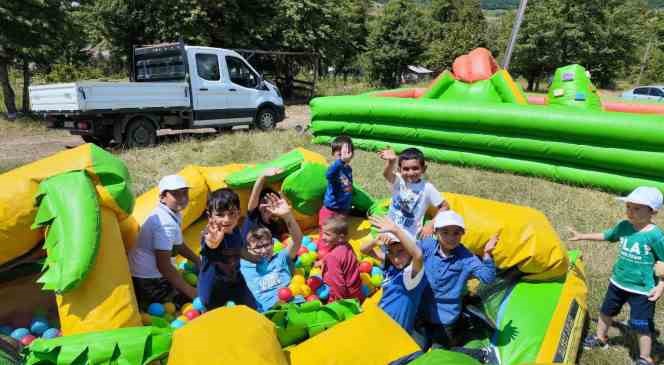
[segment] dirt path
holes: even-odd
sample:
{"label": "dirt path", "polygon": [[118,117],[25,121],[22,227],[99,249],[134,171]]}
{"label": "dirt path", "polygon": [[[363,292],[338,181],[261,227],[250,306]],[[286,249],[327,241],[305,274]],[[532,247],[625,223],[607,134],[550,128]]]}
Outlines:
{"label": "dirt path", "polygon": [[[0,172],[5,171],[49,155],[61,150],[77,146],[85,142],[78,136],[74,136],[63,130],[51,130],[33,125],[22,128],[20,122],[10,122],[0,119]],[[289,129],[298,126],[304,127],[309,124],[310,117],[308,105],[295,105],[286,107],[286,119],[277,125],[279,129]],[[161,130],[158,136],[167,136],[181,134],[215,134],[214,129],[200,129],[183,131]],[[6,123],[17,123],[11,125],[1,126]]]}

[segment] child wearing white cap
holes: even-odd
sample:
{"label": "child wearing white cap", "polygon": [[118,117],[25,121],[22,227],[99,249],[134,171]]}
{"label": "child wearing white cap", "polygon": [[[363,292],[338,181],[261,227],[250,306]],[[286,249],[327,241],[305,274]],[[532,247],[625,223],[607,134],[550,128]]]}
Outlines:
{"label": "child wearing white cap", "polygon": [[473,275],[486,285],[493,282],[496,275],[495,265],[492,257],[492,253],[498,241],[498,235],[491,237],[485,245],[482,259],[475,255],[461,243],[461,239],[465,232],[465,226],[463,218],[454,211],[444,211],[438,213],[434,219],[434,237],[427,238],[418,242],[424,257],[424,272],[431,290],[426,290],[422,297],[425,324],[423,329],[426,336],[433,347],[441,347],[450,348],[458,345],[456,341],[458,337],[457,329],[463,325],[460,320],[460,316],[462,309],[462,295],[468,281]]}
{"label": "child wearing white cap", "polygon": [[664,280],[657,280],[653,267],[657,260],[664,260],[664,232],[652,222],[652,218],[662,206],[663,197],[659,189],[652,187],[638,187],[626,197],[617,198],[626,204],[626,219],[602,233],[579,233],[572,228],[569,229],[572,234],[570,241],[585,240],[620,242],[620,250],[600,312],[596,333],[585,338],[583,344],[585,348],[608,348],[608,330],[612,322],[612,318],[618,314],[626,302],[630,305],[630,313],[629,326],[639,334],[639,345],[640,357],[634,364],[641,365],[654,364],[651,355],[654,326],[653,320],[656,300],[664,293]]}
{"label": "child wearing white cap", "polygon": [[181,211],[188,206],[188,185],[182,177],[177,175],[169,175],[162,178],[159,183],[159,202],[142,225],[139,234],[137,245],[130,251],[128,256],[134,287],[139,305],[144,309],[151,303],[174,302],[179,305],[196,298],[196,289],[188,284],[177,271],[171,262],[172,250],[200,266],[200,259],[184,243],[181,227]]}

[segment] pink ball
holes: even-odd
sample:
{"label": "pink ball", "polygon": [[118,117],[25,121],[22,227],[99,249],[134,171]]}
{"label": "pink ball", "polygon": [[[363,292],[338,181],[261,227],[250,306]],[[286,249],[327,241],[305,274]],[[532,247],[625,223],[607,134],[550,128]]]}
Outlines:
{"label": "pink ball", "polygon": [[25,335],[20,341],[24,346],[28,346],[29,345],[34,341],[36,337],[32,335]]}
{"label": "pink ball", "polygon": [[372,270],[372,266],[369,262],[363,261],[359,264],[359,271],[362,273],[366,273],[370,274]]}
{"label": "pink ball", "polygon": [[194,309],[191,309],[185,313],[185,317],[187,317],[187,319],[192,320],[197,317],[200,316],[200,312]]}
{"label": "pink ball", "polygon": [[304,246],[300,246],[300,247],[297,252],[297,256],[301,256],[301,255],[309,252],[309,250]]}
{"label": "pink ball", "polygon": [[282,288],[278,290],[278,296],[279,300],[286,302],[290,301],[293,297],[292,291],[289,288],[285,287],[287,288]]}
{"label": "pink ball", "polygon": [[306,282],[307,285],[315,292],[322,284],[322,280],[320,277],[316,276],[311,276],[313,277],[308,278]]}
{"label": "pink ball", "polygon": [[312,294],[308,296],[304,299],[308,302],[315,301],[315,300],[319,300],[319,297],[317,295],[313,294]]}

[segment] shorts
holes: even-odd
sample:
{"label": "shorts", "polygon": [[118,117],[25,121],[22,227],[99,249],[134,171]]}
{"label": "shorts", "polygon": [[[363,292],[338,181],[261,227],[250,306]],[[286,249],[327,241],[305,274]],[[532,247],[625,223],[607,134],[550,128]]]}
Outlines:
{"label": "shorts", "polygon": [[654,332],[654,322],[653,322],[655,307],[655,302],[649,301],[646,295],[628,292],[610,283],[608,289],[601,307],[601,313],[607,316],[612,317],[616,316],[621,310],[624,304],[628,303],[630,307],[630,313],[629,326],[638,333],[643,334],[649,334]]}
{"label": "shorts", "polygon": [[178,308],[191,300],[188,297],[180,293],[164,278],[142,278],[132,277],[134,288],[139,306],[142,310],[146,310],[151,303],[162,303],[173,302]]}
{"label": "shorts", "polygon": [[421,348],[426,352],[429,348],[438,349],[442,348],[447,349],[461,345],[457,342],[459,338],[458,334],[460,326],[464,326],[458,319],[456,322],[448,325],[438,324],[426,322],[416,327],[412,336]]}

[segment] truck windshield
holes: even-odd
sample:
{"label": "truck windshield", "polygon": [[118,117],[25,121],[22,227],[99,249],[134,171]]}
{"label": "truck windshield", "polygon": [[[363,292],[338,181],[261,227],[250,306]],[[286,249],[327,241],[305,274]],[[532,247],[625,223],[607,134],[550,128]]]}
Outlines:
{"label": "truck windshield", "polygon": [[140,48],[136,48],[134,54],[134,64],[135,70],[134,75],[135,81],[139,82],[144,81],[181,81],[185,79],[186,73],[185,56],[184,49],[178,46],[170,45],[165,46],[159,46]]}

